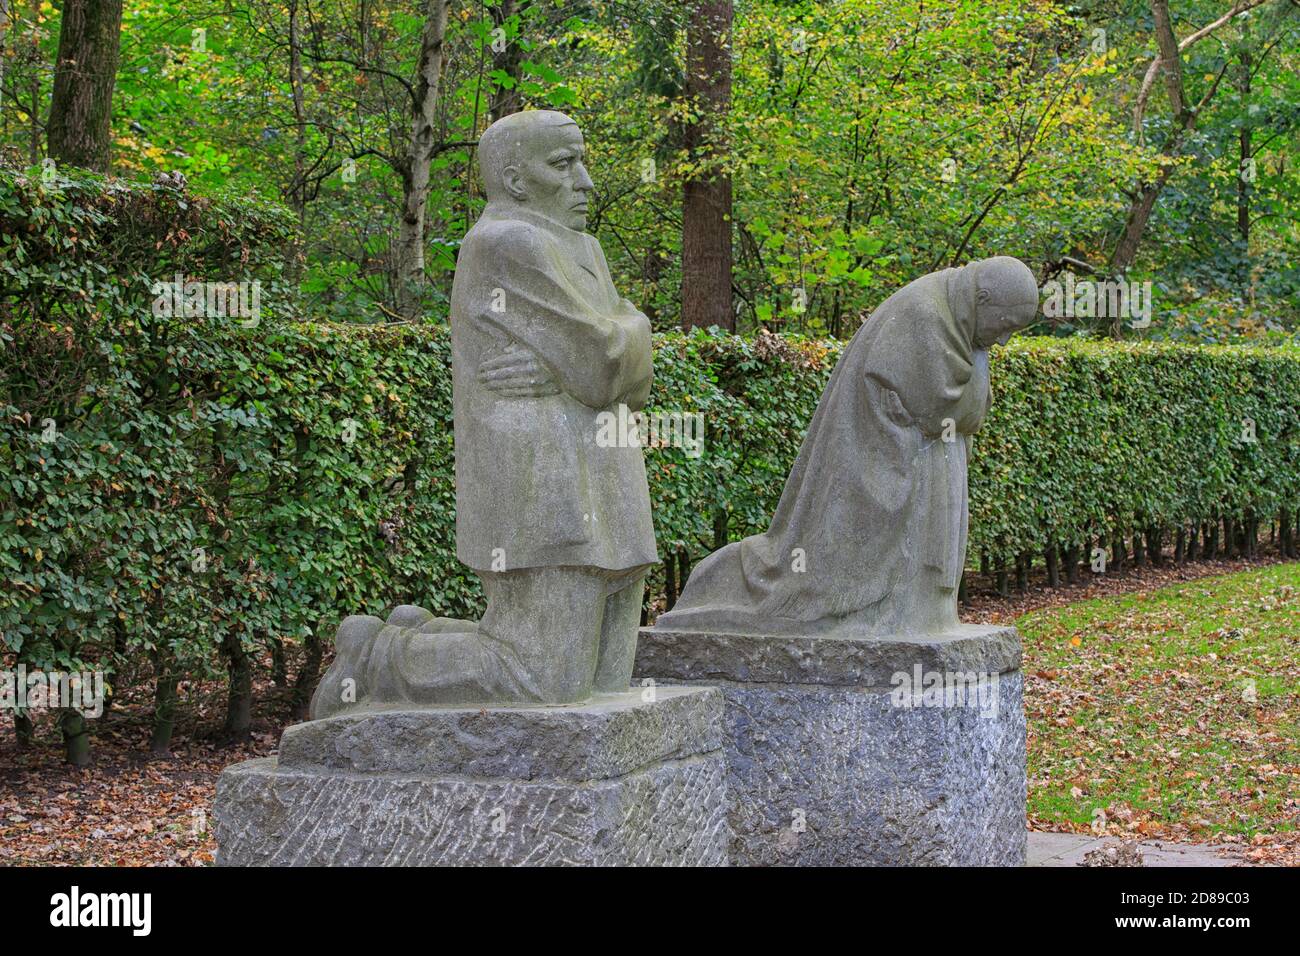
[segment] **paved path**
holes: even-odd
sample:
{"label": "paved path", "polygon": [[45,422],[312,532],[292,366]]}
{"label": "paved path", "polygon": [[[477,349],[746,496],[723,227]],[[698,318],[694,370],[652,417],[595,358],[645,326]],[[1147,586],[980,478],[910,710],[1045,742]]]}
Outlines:
{"label": "paved path", "polygon": [[[1115,837],[1103,838],[1085,834],[1063,833],[1029,832],[1026,866],[1057,867],[1075,866],[1082,862],[1086,853],[1107,843],[1119,843]],[[1225,867],[1241,861],[1231,851],[1223,852],[1221,848],[1204,845],[1175,844],[1156,841],[1145,841],[1140,844],[1144,865],[1150,867]]]}

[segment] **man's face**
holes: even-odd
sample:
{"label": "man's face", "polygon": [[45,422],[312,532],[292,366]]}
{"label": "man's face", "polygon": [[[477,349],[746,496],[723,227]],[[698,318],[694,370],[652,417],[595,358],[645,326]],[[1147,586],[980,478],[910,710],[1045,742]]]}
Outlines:
{"label": "man's face", "polygon": [[568,124],[538,129],[532,142],[528,144],[528,155],[517,165],[507,171],[507,181],[514,190],[522,190],[521,201],[541,214],[571,229],[585,231],[587,215],[587,195],[594,186],[583,163],[584,145],[582,136],[577,126]]}

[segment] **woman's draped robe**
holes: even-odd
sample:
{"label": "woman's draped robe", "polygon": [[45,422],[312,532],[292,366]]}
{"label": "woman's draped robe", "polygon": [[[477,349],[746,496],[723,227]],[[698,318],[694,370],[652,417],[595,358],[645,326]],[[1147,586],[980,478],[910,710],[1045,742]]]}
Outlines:
{"label": "woman's draped robe", "polygon": [[834,634],[845,637],[941,633],[957,626],[956,595],[964,565],[968,519],[967,472],[970,441],[991,405],[986,352],[975,350],[975,278],[968,267],[926,275],[893,295],[868,318],[843,353],[818,406],[768,531],[731,544],[708,556],[695,569],[674,609],[658,617],[656,628],[731,633]]}

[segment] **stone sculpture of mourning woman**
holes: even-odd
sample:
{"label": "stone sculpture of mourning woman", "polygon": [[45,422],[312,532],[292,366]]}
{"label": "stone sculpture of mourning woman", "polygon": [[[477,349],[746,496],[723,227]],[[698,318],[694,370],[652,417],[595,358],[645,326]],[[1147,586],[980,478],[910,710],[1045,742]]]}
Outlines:
{"label": "stone sculpture of mourning woman", "polygon": [[844,352],[821,399],[767,532],[731,544],[708,556],[695,569],[676,606],[656,621],[656,630],[850,637],[939,634],[957,627],[956,595],[964,565],[967,530],[967,471],[973,433],[981,426],[991,403],[987,349],[1033,321],[1039,299],[1030,268],[1012,257],[997,257],[921,277],[890,297],[868,318]]}

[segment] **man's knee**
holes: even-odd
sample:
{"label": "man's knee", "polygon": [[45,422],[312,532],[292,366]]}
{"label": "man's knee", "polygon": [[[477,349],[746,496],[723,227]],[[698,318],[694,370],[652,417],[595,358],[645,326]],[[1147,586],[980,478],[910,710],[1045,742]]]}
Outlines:
{"label": "man's knee", "polygon": [[527,672],[527,682],[542,703],[569,703],[590,697],[594,683],[600,639],[607,598],[607,582],[603,575],[591,568],[533,568],[482,576],[489,604],[480,631],[509,648]]}

